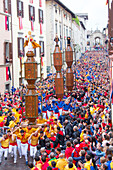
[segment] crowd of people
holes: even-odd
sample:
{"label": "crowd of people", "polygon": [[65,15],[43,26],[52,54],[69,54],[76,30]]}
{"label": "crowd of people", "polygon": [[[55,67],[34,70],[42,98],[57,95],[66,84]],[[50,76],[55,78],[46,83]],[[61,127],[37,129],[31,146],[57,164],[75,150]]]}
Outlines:
{"label": "crowd of people", "polygon": [[[76,83],[73,87],[73,92],[65,92],[63,99],[56,99],[53,74],[51,74],[44,80],[36,83],[36,90],[38,94],[39,105],[38,112],[39,110],[39,115],[36,120],[36,125],[31,125],[27,119],[23,115],[25,111],[25,100],[24,96],[27,90],[24,85],[16,89],[12,86],[11,92],[6,91],[5,93],[0,95],[0,159],[0,164],[2,164],[2,159],[8,160],[8,155],[14,158],[14,163],[18,163],[17,156],[21,159],[23,155],[27,164],[31,170],[113,170],[113,133],[111,120],[110,97],[110,91],[109,68],[108,57],[101,51],[99,52],[91,52],[87,53],[78,60],[76,66],[73,65],[73,69],[77,69],[74,73],[74,80],[76,76]],[[21,97],[21,91],[23,91],[23,97]],[[42,104],[42,112],[41,109],[41,102]]]}

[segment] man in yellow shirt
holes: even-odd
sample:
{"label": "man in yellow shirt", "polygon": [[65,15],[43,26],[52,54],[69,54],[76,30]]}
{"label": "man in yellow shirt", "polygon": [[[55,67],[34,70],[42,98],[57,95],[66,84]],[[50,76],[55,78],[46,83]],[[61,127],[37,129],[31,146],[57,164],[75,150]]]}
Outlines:
{"label": "man in yellow shirt", "polygon": [[39,137],[38,130],[33,133],[31,135],[28,140],[31,140],[30,149],[30,156],[34,158],[37,150],[36,147],[38,144],[38,139]]}
{"label": "man in yellow shirt", "polygon": [[47,123],[47,119],[43,119],[43,118],[40,114],[36,121],[38,122],[35,122],[39,125],[41,125],[45,123],[46,121]]}
{"label": "man in yellow shirt", "polygon": [[1,145],[0,154],[0,165],[2,160],[2,156],[4,153],[5,160],[7,160],[8,153],[9,143],[9,139],[7,134],[5,132],[3,136],[0,140]]}
{"label": "man in yellow shirt", "polygon": [[17,122],[17,125],[14,126],[13,132],[17,137],[17,142],[18,150],[20,158],[22,157],[21,149],[21,145],[20,134],[21,129],[20,128],[20,124],[21,123]]}
{"label": "man in yellow shirt", "polygon": [[25,157],[26,163],[27,166],[28,164],[28,159],[27,155],[28,145],[28,139],[30,136],[30,134],[24,132],[26,131],[22,130],[20,131],[21,135],[20,133],[21,147],[22,155],[26,156]]}
{"label": "man in yellow shirt", "polygon": [[12,157],[14,153],[14,163],[16,163],[17,159],[17,144],[16,135],[11,133],[11,132],[9,129],[7,132],[10,144],[9,145],[9,152],[11,155]]}
{"label": "man in yellow shirt", "polygon": [[85,162],[84,167],[86,170],[90,170],[90,167],[93,166],[93,163],[90,162],[91,158],[91,156],[90,155],[86,155],[86,164]]}
{"label": "man in yellow shirt", "polygon": [[60,170],[64,170],[64,169],[67,164],[67,162],[65,158],[64,159],[64,154],[62,152],[59,156],[59,158],[57,162],[57,166]]}

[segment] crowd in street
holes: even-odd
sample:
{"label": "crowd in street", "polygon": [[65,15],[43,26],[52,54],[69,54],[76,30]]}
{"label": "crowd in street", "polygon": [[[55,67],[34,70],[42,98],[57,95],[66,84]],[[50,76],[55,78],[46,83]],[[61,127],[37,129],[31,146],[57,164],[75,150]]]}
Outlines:
{"label": "crowd in street", "polygon": [[[32,126],[26,118],[21,114],[25,112],[25,100],[24,96],[27,89],[23,85],[16,89],[12,86],[11,92],[6,91],[5,93],[0,95],[0,165],[3,159],[7,160],[9,154],[11,156],[15,163],[24,156],[27,165],[33,170],[113,170],[113,133],[111,120],[110,97],[110,91],[109,68],[108,57],[101,51],[97,52],[91,52],[87,53],[78,60],[76,66],[72,65],[75,70],[76,68],[76,88],[74,83],[73,92],[65,92],[63,99],[56,99],[53,74],[49,74],[47,78],[36,83],[36,92],[38,93],[39,107],[38,109],[39,115],[36,120],[36,125]],[[21,97],[21,91],[23,91],[23,97]],[[41,101],[42,103],[42,113],[41,110]],[[74,73],[74,80],[75,78],[75,71]]]}

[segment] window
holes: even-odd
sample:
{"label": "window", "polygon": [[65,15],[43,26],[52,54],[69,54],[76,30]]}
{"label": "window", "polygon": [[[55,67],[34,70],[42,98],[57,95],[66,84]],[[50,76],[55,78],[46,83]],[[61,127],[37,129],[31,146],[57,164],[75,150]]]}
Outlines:
{"label": "window", "polygon": [[55,4],[55,13],[57,13],[57,4]]}
{"label": "window", "polygon": [[87,35],[87,40],[90,36],[91,35]]}
{"label": "window", "polygon": [[4,5],[4,12],[11,14],[11,0],[5,0],[3,1]]}
{"label": "window", "polygon": [[7,89],[9,93],[10,91],[10,84],[6,84],[5,87],[6,91]]}
{"label": "window", "polygon": [[44,56],[44,41],[39,41],[40,47],[41,45],[40,51],[40,55],[43,56]]}
{"label": "window", "polygon": [[61,8],[59,6],[59,16],[61,12]]}
{"label": "window", "polygon": [[69,31],[69,35],[71,38],[71,27]]}
{"label": "window", "polygon": [[17,0],[17,16],[21,16],[23,19],[24,15],[23,2],[19,0]]}
{"label": "window", "polygon": [[90,42],[88,40],[87,42],[87,46],[90,46]]}
{"label": "window", "polygon": [[58,33],[57,26],[57,21],[55,24],[55,33],[57,34]]}
{"label": "window", "polygon": [[19,58],[23,56],[24,56],[24,38],[18,38],[18,56]]}
{"label": "window", "polygon": [[5,7],[8,11],[8,0],[5,0]]}
{"label": "window", "polygon": [[62,35],[61,25],[60,23],[59,28],[60,37],[61,39]]}
{"label": "window", "polygon": [[43,15],[43,10],[39,9],[39,23],[43,23],[44,22]]}
{"label": "window", "polygon": [[64,37],[65,35],[65,24],[64,26]]}
{"label": "window", "polygon": [[66,37],[68,37],[68,27],[66,27]]}
{"label": "window", "polygon": [[30,20],[35,21],[35,7],[29,5],[29,20],[32,21]]}
{"label": "window", "polygon": [[6,42],[4,42],[4,64],[7,64],[12,62],[12,43]]}

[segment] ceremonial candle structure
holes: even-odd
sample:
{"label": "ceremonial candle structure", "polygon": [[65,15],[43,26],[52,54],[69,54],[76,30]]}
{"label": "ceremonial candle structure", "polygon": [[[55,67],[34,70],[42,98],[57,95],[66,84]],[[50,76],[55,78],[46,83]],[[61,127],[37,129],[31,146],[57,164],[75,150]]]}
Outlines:
{"label": "ceremonial candle structure", "polygon": [[63,77],[61,72],[62,64],[62,54],[59,47],[58,42],[59,40],[57,35],[55,39],[56,44],[55,49],[53,54],[54,66],[56,70],[55,81],[55,90],[57,98],[61,98],[62,100],[64,93],[64,88]]}
{"label": "ceremonial candle structure", "polygon": [[37,62],[35,60],[34,56],[33,49],[39,47],[41,48],[41,46],[34,41],[32,35],[31,37],[31,32],[27,33],[29,34],[29,38],[26,37],[26,40],[24,44],[24,47],[28,46],[28,50],[27,55],[26,53],[27,59],[25,63],[24,62],[25,66],[25,79],[26,79],[28,83],[27,88],[27,92],[25,98],[25,110],[26,110],[25,114],[26,118],[28,118],[30,122],[35,122],[35,121],[38,116],[38,95],[36,94],[35,87],[35,82],[37,78]]}
{"label": "ceremonial candle structure", "polygon": [[73,58],[73,53],[72,49],[70,45],[70,37],[67,37],[67,46],[65,54],[66,64],[67,64],[66,75],[66,86],[68,91],[72,91],[73,87],[73,72],[71,66],[72,68]]}

